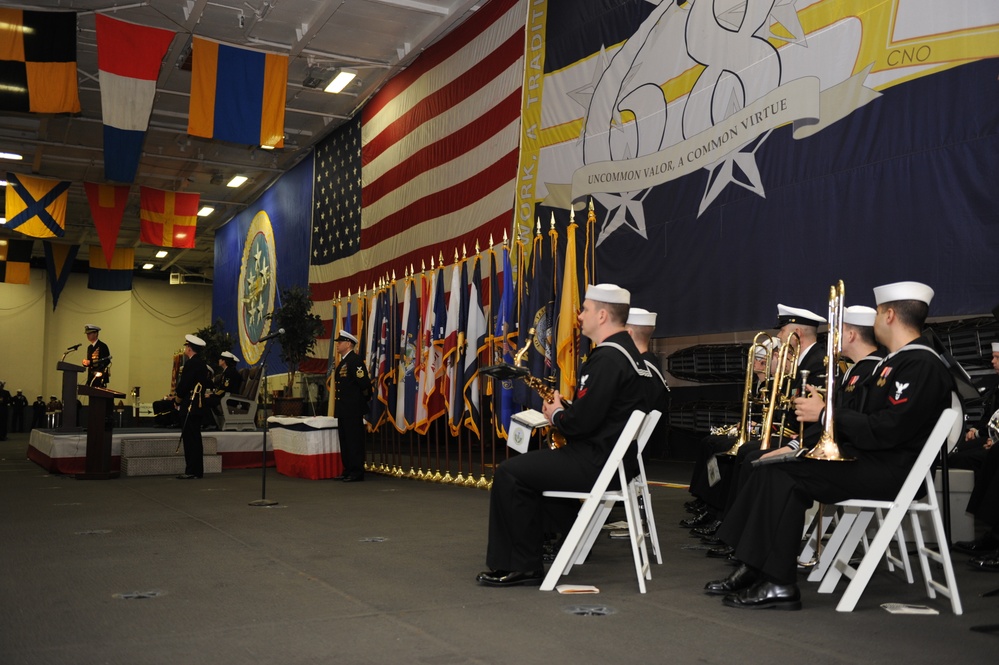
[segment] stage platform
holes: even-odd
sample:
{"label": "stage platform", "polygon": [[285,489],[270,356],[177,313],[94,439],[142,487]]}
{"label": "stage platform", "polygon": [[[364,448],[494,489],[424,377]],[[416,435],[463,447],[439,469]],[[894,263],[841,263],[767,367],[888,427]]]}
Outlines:
{"label": "stage platform", "polygon": [[[85,472],[86,452],[86,431],[82,429],[74,433],[66,433],[53,429],[33,429],[30,434],[27,457],[47,471],[62,474],[79,474]],[[203,436],[216,438],[217,450],[222,457],[222,469],[260,468],[262,459],[261,448],[263,441],[263,430],[252,432],[204,431]],[[122,428],[113,430],[111,471],[120,471],[121,441],[125,439],[159,439],[174,437],[180,442],[180,430],[169,428]],[[273,442],[268,438],[267,445],[267,466],[274,466]]]}

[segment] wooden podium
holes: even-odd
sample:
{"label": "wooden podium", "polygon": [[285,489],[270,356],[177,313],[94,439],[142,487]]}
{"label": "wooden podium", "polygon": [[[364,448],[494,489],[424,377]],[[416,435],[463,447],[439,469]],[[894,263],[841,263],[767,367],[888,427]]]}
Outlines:
{"label": "wooden podium", "polygon": [[[89,396],[85,473],[74,475],[78,479],[104,479],[117,478],[120,472],[111,470],[111,459],[114,404],[114,399],[122,399],[125,395],[114,390],[79,385],[77,394]],[[75,411],[75,396],[73,402]]]}
{"label": "wooden podium", "polygon": [[77,396],[78,374],[87,371],[85,367],[61,361],[57,365],[57,370],[62,371],[62,388],[61,399],[63,406],[62,421],[58,431],[64,432],[75,430],[77,426]]}

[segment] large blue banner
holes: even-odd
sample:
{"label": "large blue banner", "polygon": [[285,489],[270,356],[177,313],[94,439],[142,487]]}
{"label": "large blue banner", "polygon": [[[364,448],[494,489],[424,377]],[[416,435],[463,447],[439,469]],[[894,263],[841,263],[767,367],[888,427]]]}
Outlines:
{"label": "large blue banner", "polygon": [[[277,345],[276,341],[260,342],[272,329],[266,317],[280,301],[280,291],[293,286],[308,287],[309,248],[313,186],[313,160],[309,157],[284,175],[253,204],[215,232],[215,272],[213,286],[213,317],[223,319],[226,331],[239,337],[240,349],[236,351],[248,364],[255,364],[262,359],[267,344]],[[267,356],[268,374],[287,371],[280,358],[279,349],[275,348]]]}
{"label": "large blue banner", "polygon": [[936,289],[932,316],[985,314],[999,302],[999,192],[995,175],[999,170],[999,3],[985,0],[943,4],[924,0],[880,0],[868,3],[822,0],[806,4],[748,0],[723,11],[722,3],[699,0],[651,3],[641,0],[552,0],[531,6],[525,87],[537,104],[525,106],[518,210],[523,237],[537,214],[575,204],[577,212],[592,198],[598,217],[596,281],[615,282],[633,291],[632,304],[659,312],[657,334],[671,336],[772,327],[778,301],[825,312],[829,284],[844,279],[847,303],[873,305],[872,286],[898,280],[920,280]]}

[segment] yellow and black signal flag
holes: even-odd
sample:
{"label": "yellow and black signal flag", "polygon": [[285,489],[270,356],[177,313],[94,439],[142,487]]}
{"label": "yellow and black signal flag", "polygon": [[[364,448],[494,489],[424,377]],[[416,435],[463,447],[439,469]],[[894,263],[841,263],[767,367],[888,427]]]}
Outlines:
{"label": "yellow and black signal flag", "polygon": [[59,12],[37,11],[3,8],[0,13],[0,79],[4,82],[0,89],[0,110],[27,113],[80,113],[81,109],[77,84],[76,39],[77,17],[76,12]]}
{"label": "yellow and black signal flag", "polygon": [[32,237],[42,238],[63,237],[65,233],[65,220],[70,182],[54,180],[19,174],[7,173],[6,202],[7,228]]}
{"label": "yellow and black signal flag", "polygon": [[34,240],[7,240],[0,242],[0,282],[16,284],[30,284],[30,261]]}

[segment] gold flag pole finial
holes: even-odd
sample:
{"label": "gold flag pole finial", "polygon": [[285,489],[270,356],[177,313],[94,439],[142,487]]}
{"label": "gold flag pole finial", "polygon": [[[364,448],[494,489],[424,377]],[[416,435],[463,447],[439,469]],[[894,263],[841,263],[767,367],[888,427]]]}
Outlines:
{"label": "gold flag pole finial", "polygon": [[554,212],[552,212],[551,215],[550,225],[550,229],[554,230],[555,226],[555,221]]}
{"label": "gold flag pole finial", "polygon": [[541,231],[540,230],[540,217],[539,215],[536,219],[536,235],[540,235]]}
{"label": "gold flag pole finial", "polygon": [[475,253],[478,254],[480,253],[480,247],[478,239],[476,239],[475,246]]}
{"label": "gold flag pole finial", "polygon": [[456,246],[454,257],[455,255],[454,262],[457,263],[459,259],[459,257],[458,250]]}
{"label": "gold flag pole finial", "polygon": [[462,252],[462,259],[465,259],[467,256],[467,247],[465,243],[463,243]]}
{"label": "gold flag pole finial", "polygon": [[504,227],[503,236],[503,242],[504,246],[507,246],[509,241],[507,231]]}
{"label": "gold flag pole finial", "polygon": [[570,205],[570,224],[574,223],[574,207]]}

